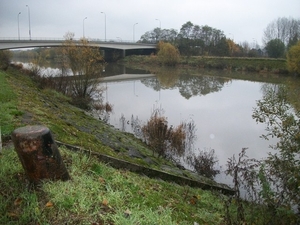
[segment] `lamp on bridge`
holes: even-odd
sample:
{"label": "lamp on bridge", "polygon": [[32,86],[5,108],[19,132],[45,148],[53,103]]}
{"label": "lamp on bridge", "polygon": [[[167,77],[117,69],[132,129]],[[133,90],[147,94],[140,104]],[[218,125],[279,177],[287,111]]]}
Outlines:
{"label": "lamp on bridge", "polygon": [[160,25],[160,30],[161,28],[161,21],[158,19],[156,19],[154,20],[158,20]]}
{"label": "lamp on bridge", "polygon": [[105,18],[105,43],[106,41],[106,14],[104,12],[100,12],[104,14]]}
{"label": "lamp on bridge", "polygon": [[85,18],[86,20],[87,18],[86,16],[83,20],[83,38],[85,38],[84,25]]}
{"label": "lamp on bridge", "polygon": [[135,25],[139,24],[137,23],[136,22],[133,26],[133,43],[135,40]]}
{"label": "lamp on bridge", "polygon": [[28,5],[25,6],[28,7],[28,11],[29,25],[29,37],[31,41],[31,30],[30,17],[30,9]]}
{"label": "lamp on bridge", "polygon": [[19,16],[21,13],[20,11],[18,14],[18,38],[20,41],[20,35],[19,22]]}
{"label": "lamp on bridge", "polygon": [[159,37],[158,40],[160,40],[161,32],[161,21],[158,19],[154,19],[158,21],[159,21],[160,27],[159,33]]}

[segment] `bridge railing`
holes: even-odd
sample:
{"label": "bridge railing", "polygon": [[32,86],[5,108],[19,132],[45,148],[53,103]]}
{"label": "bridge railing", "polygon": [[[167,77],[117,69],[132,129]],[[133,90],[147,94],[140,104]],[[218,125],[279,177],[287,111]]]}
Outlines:
{"label": "bridge railing", "polygon": [[53,40],[62,41],[65,39],[63,38],[59,38],[43,37],[39,37],[31,38],[31,39],[28,37],[20,37],[20,39],[17,37],[0,37],[0,40],[11,41],[9,40],[16,41],[31,41],[29,40],[38,41],[36,40],[46,41]]}
{"label": "bridge railing", "polygon": [[[34,37],[30,39],[29,37],[20,37],[20,39],[17,37],[0,37],[0,41],[62,41],[66,40],[64,38],[48,37]],[[130,40],[123,40],[119,38],[120,39],[110,39],[104,40],[106,39],[92,38],[85,38],[89,41],[94,42],[110,42],[127,43],[139,43],[141,42]],[[73,38],[74,41],[78,41],[83,38]],[[151,44],[157,44],[155,43],[148,43]]]}

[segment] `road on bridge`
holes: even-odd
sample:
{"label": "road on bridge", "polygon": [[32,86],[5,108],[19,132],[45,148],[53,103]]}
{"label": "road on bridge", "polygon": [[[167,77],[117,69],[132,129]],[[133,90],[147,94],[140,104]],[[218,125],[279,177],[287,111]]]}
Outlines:
{"label": "road on bridge", "polygon": [[[63,39],[43,39],[45,40],[39,39],[23,40],[7,39],[3,39],[1,40],[0,41],[0,50],[11,49],[25,48],[44,47],[61,47],[65,40]],[[141,49],[156,49],[156,44],[139,43],[133,42],[108,41],[103,41],[95,39],[89,39],[89,42],[91,46],[108,49],[128,50]],[[79,43],[79,39],[74,41]]]}

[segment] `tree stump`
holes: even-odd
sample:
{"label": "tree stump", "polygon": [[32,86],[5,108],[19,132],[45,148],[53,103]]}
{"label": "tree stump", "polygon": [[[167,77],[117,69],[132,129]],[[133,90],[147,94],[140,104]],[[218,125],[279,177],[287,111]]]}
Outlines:
{"label": "tree stump", "polygon": [[14,145],[16,151],[23,167],[27,175],[30,182],[36,184],[42,179],[58,180],[62,180],[64,181],[70,179],[69,174],[63,162],[57,146],[54,140],[50,131],[47,127],[43,126],[35,125],[37,126],[28,126],[19,128],[15,130],[12,134],[12,138]]}

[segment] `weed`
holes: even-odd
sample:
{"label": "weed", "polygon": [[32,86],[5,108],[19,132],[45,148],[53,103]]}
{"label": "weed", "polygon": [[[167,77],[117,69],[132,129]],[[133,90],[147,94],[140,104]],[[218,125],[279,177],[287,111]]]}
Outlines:
{"label": "weed", "polygon": [[215,177],[215,176],[220,173],[220,170],[216,169],[215,170],[215,165],[218,161],[217,157],[216,157],[214,149],[210,149],[209,151],[202,150],[197,154],[193,153],[193,154],[188,155],[187,159],[188,163],[199,175],[211,178]]}
{"label": "weed", "polygon": [[160,113],[158,110],[154,110],[150,119],[147,124],[142,127],[142,131],[147,144],[152,148],[153,152],[158,154],[158,157],[163,156],[161,157],[166,157],[172,153],[178,156],[183,155],[185,148],[185,138],[184,125],[182,124],[175,128],[171,127],[173,126],[168,127],[168,123],[166,118],[160,115]]}

